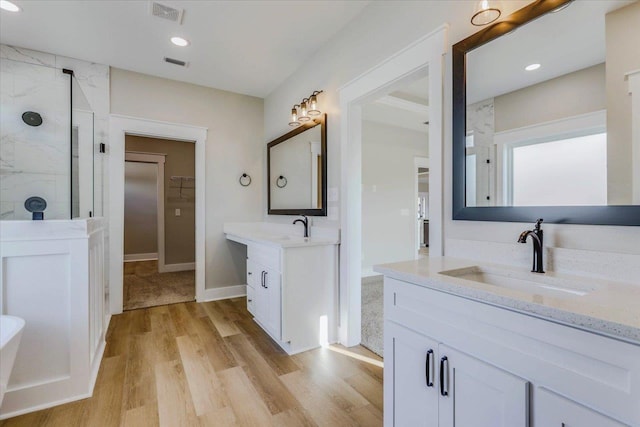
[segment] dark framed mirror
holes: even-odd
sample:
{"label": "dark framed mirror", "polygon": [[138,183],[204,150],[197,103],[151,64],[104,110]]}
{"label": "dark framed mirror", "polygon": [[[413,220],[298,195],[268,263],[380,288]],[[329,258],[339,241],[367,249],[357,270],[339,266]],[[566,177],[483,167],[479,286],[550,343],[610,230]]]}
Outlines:
{"label": "dark framed mirror", "polygon": [[294,215],[327,216],[327,146],[326,113],[308,122],[267,144],[268,198],[268,214],[273,215]]}
{"label": "dark framed mirror", "polygon": [[453,220],[531,222],[543,217],[546,223],[610,225],[640,225],[640,151],[638,111],[633,111],[629,88],[631,75],[640,69],[640,56],[635,54],[640,36],[640,1],[601,1],[539,0],[515,12],[505,19],[453,45]]}

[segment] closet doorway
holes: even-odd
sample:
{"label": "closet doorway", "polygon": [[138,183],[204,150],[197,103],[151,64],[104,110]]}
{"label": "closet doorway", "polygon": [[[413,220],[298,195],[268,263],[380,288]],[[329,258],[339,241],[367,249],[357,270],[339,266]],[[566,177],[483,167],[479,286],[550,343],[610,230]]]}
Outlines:
{"label": "closet doorway", "polygon": [[131,135],[125,137],[124,200],[123,309],[128,310],[195,300],[195,144],[186,142]]}

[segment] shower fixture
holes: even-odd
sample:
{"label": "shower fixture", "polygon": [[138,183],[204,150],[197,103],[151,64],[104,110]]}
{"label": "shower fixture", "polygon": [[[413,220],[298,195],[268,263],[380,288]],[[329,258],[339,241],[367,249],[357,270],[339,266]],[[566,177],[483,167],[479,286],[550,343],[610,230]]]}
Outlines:
{"label": "shower fixture", "polygon": [[40,114],[36,112],[31,111],[27,111],[22,114],[22,119],[24,123],[30,126],[36,127],[41,125],[43,122],[43,120]]}

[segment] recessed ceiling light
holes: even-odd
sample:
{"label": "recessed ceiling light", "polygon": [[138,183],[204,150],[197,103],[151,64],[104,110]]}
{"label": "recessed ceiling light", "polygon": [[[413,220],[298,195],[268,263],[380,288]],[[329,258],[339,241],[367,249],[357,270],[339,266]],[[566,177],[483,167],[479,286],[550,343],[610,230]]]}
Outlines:
{"label": "recessed ceiling light", "polygon": [[181,37],[172,37],[171,40],[171,42],[175,45],[182,47],[188,46],[190,43],[189,41]]}
{"label": "recessed ceiling light", "polygon": [[526,72],[527,71],[531,71],[539,69],[541,66],[542,65],[538,63],[534,63],[525,67]]}
{"label": "recessed ceiling light", "polygon": [[0,0],[0,9],[5,10],[11,12],[18,12],[21,10],[18,6],[11,2],[7,0]]}

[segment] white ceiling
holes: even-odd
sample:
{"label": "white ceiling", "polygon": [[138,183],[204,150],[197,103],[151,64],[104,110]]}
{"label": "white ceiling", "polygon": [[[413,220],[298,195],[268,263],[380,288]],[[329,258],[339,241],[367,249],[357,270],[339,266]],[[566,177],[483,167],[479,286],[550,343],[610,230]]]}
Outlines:
{"label": "white ceiling", "polygon": [[429,120],[428,115],[428,76],[408,83],[398,88],[389,94],[371,102],[365,104],[362,108],[362,116],[364,120],[380,123],[426,133],[428,132],[428,126],[423,123]]}
{"label": "white ceiling", "polygon": [[[626,0],[585,0],[572,2],[568,7],[555,13],[551,13],[510,33],[474,50],[467,54],[467,103],[470,104],[500,95],[594,65],[605,62],[605,14],[634,2]],[[535,71],[525,71],[525,66],[533,63],[540,63],[541,67]]]}
{"label": "white ceiling", "polygon": [[[11,0],[23,9],[20,13],[0,12],[0,39],[2,43],[81,59],[148,74],[260,97],[265,97],[350,21],[362,11],[369,1],[159,1],[165,5],[184,9],[182,25],[152,16],[149,11],[149,2],[142,0],[87,0],[71,1]],[[169,39],[173,36],[180,36],[192,41],[190,46],[182,48],[173,45]],[[166,56],[190,62],[188,68],[167,64],[162,60]]]}

